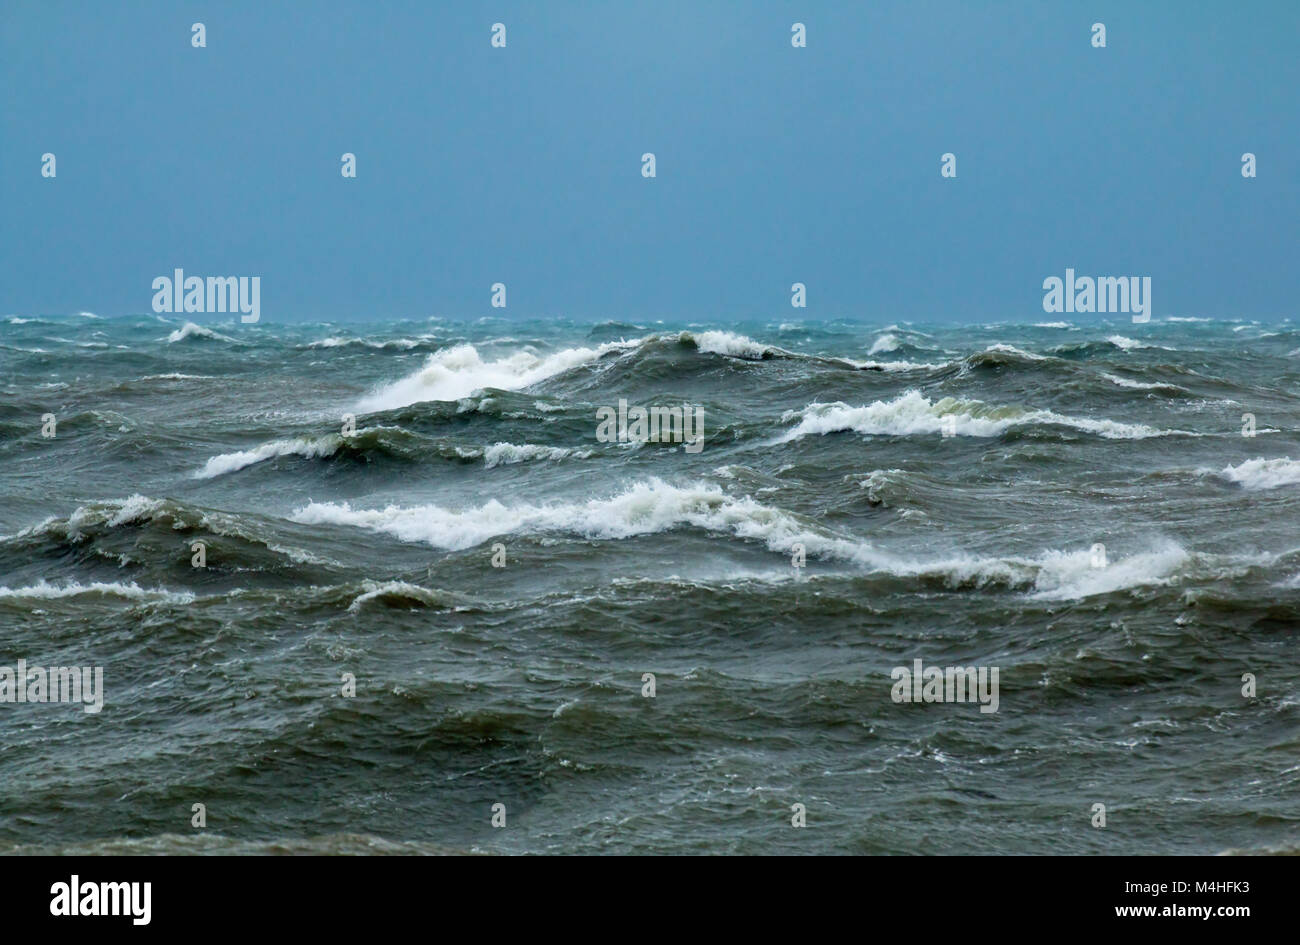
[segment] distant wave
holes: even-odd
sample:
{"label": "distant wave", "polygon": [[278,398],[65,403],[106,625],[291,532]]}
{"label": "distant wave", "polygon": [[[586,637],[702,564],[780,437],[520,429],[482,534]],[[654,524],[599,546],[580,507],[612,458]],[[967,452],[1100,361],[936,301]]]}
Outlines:
{"label": "distant wave", "polygon": [[168,343],[175,343],[193,338],[229,341],[235,340],[204,327],[187,321],[182,327],[171,332],[166,339]]}
{"label": "distant wave", "polygon": [[1157,348],[1164,350],[1175,350],[1166,346],[1153,344],[1144,342],[1121,335],[1112,335],[1107,337],[1106,341],[1112,345],[1125,351],[1148,349]]}
{"label": "distant wave", "polygon": [[415,338],[404,338],[381,340],[374,340],[356,337],[331,337],[311,342],[302,347],[310,349],[323,348],[334,348],[354,346],[376,349],[410,350],[422,346],[434,344],[436,340],[434,335],[428,335]]}
{"label": "distant wave", "polygon": [[950,418],[955,435],[975,437],[994,437],[1013,427],[1035,424],[1065,426],[1113,439],[1136,439],[1172,435],[1193,435],[1185,431],[1160,430],[1141,424],[1131,424],[1105,419],[1076,418],[1041,409],[1032,410],[1014,406],[991,407],[979,401],[944,398],[934,402],[913,389],[889,401],[877,401],[867,406],[853,407],[843,403],[814,403],[799,411],[787,411],[782,418],[783,423],[798,420],[798,425],[784,434],[780,441],[786,442],[807,436],[841,432],[898,436],[943,433],[945,418]]}
{"label": "distant wave", "polygon": [[[1094,356],[1107,351],[1162,347],[1120,336],[1053,349],[1052,353],[1040,353],[1000,341],[955,360],[923,361],[901,358],[886,361],[873,357],[863,360],[829,354],[795,352],[729,331],[693,331],[687,330],[538,354],[531,346],[496,357],[484,355],[483,345],[460,344],[433,352],[417,371],[376,388],[359,400],[352,409],[361,414],[388,411],[430,401],[456,402],[482,389],[520,390],[570,370],[599,361],[611,352],[628,353],[637,348],[646,360],[669,353],[673,344],[694,348],[697,352],[748,361],[796,359],[828,366],[894,373],[959,369],[963,374],[983,369],[1050,370],[1063,368],[1072,360]],[[348,338],[330,338],[307,345],[331,347],[354,344],[375,348],[423,344],[424,338],[383,341]],[[907,347],[903,329],[879,334],[868,350],[874,355]],[[1182,388],[1130,380],[1108,373],[1104,378],[1119,386],[1183,394]],[[642,361],[633,358],[626,367],[635,373]],[[690,367],[682,365],[672,370],[691,371]]]}
{"label": "distant wave", "polygon": [[985,353],[1006,354],[1032,361],[1043,361],[1050,360],[1048,356],[1043,355],[1027,351],[1005,343],[996,343],[988,346],[985,350]]}
{"label": "distant wave", "polygon": [[[869,360],[861,361],[848,358],[794,352],[780,347],[759,342],[747,336],[726,331],[689,332],[685,331],[678,335],[679,342],[695,346],[698,351],[747,360],[766,360],[776,358],[787,358],[850,366],[856,369],[895,372],[919,370],[933,370],[946,367],[948,363],[925,363],[902,360],[888,361]],[[895,334],[886,334],[870,347],[869,355],[896,350],[902,344]],[[656,336],[642,340],[648,342],[658,340]]]}

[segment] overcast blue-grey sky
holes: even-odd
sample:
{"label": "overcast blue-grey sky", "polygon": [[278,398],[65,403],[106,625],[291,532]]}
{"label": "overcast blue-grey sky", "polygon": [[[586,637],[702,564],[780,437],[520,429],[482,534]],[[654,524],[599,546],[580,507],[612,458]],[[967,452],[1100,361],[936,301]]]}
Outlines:
{"label": "overcast blue-grey sky", "polygon": [[[1047,275],[1150,275],[1155,315],[1294,316],[1300,275],[1300,2],[1281,0],[756,2],[190,2],[3,0],[0,16],[0,313],[148,312],[156,275],[260,275],[262,320],[491,315],[490,285],[508,285],[508,314],[589,318],[735,318],[790,315],[790,284],[808,285],[807,317],[1040,320]],[[340,176],[342,153],[357,154],[357,179]],[[957,155],[957,179],[940,177],[942,153]],[[1242,152],[1257,154],[1258,177],[1242,178]],[[791,47],[792,23],[807,24],[807,48]],[[657,178],[641,177],[642,153],[657,155]],[[191,46],[191,23],[205,23],[207,48]],[[494,21],[507,26],[505,49],[489,45]],[[44,152],[56,154],[57,178],[40,176]],[[1093,48],[1091,25],[1105,23],[1107,48]]]}

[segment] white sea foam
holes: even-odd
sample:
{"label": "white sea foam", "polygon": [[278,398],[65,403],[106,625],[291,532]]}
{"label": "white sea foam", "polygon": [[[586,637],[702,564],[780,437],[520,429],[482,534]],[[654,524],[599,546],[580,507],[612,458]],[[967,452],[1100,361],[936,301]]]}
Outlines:
{"label": "white sea foam", "polygon": [[[164,509],[164,501],[137,494],[127,498],[85,506],[78,506],[67,519],[66,528],[68,535],[75,540],[80,540],[82,527],[104,525],[115,527],[149,520]],[[35,525],[24,528],[12,537],[17,538],[44,533],[64,527],[56,517],[52,516]]]}
{"label": "white sea foam", "polygon": [[1057,321],[1055,322],[1045,322],[1035,323],[1033,327],[1048,329],[1070,329],[1073,327],[1070,323],[1063,321]]}
{"label": "white sea foam", "polygon": [[402,581],[378,582],[367,580],[362,582],[363,592],[354,599],[348,608],[349,612],[357,612],[369,601],[388,597],[416,601],[428,605],[437,605],[443,602],[437,593],[421,586]]}
{"label": "white sea foam", "polygon": [[1149,349],[1176,350],[1167,346],[1153,344],[1144,342],[1121,335],[1113,335],[1107,337],[1106,341],[1115,346],[1125,351]]}
{"label": "white sea foam", "polygon": [[85,585],[75,581],[55,585],[41,579],[37,584],[18,588],[0,587],[0,598],[18,598],[51,600],[91,594],[120,597],[131,600],[164,600],[177,603],[186,603],[194,601],[193,593],[143,588],[134,583],[108,582],[93,582]]}
{"label": "white sea foam", "polygon": [[1046,356],[1024,350],[1008,344],[1000,343],[996,343],[987,347],[984,351],[1010,354],[1030,360],[1039,361],[1045,361],[1050,359]]}
{"label": "white sea foam", "polygon": [[1164,541],[1149,550],[1111,559],[1099,568],[1089,548],[1067,551],[1050,549],[1034,557],[982,557],[963,555],[932,561],[895,561],[887,570],[894,575],[937,578],[952,587],[973,586],[1002,586],[1026,590],[1032,599],[1050,601],[1073,600],[1146,586],[1170,585],[1195,572],[1221,577],[1239,577],[1252,567],[1270,565],[1277,557],[1269,554],[1239,555],[1195,555],[1174,542]]}
{"label": "white sea foam", "polygon": [[886,372],[901,372],[921,370],[935,370],[946,367],[948,363],[917,362],[907,361],[856,361],[848,359],[836,359],[857,369],[870,370],[878,370]]}
{"label": "white sea foam", "polygon": [[295,455],[307,458],[323,458],[333,455],[343,443],[343,438],[337,434],[329,434],[318,437],[303,437],[271,441],[249,450],[223,454],[209,458],[203,468],[193,473],[192,478],[205,479],[236,471],[260,462],[282,456]]}
{"label": "white sea foam", "polygon": [[[337,434],[328,434],[316,437],[303,437],[270,441],[249,450],[217,455],[208,459],[204,467],[191,474],[193,478],[206,479],[234,472],[264,461],[284,456],[299,456],[305,458],[324,458],[334,455],[345,442],[345,438]],[[589,450],[531,444],[517,444],[499,442],[483,449],[457,446],[454,450],[458,456],[468,459],[484,458],[486,468],[537,460],[559,460],[567,458],[589,458],[593,453]]]}
{"label": "white sea foam", "polygon": [[80,341],[56,336],[48,339],[57,343],[74,345],[78,347],[94,349],[106,349],[110,347],[108,343],[100,341]]}
{"label": "white sea foam", "polygon": [[568,448],[529,444],[513,444],[506,442],[499,442],[484,449],[483,454],[486,468],[535,460],[560,460],[566,458],[589,458],[592,454],[590,450]]}
{"label": "white sea foam", "polygon": [[479,390],[489,388],[519,390],[571,369],[597,360],[609,352],[625,350],[638,345],[640,341],[607,343],[591,348],[567,349],[543,356],[522,350],[498,360],[484,362],[473,345],[460,345],[433,353],[418,371],[373,392],[360,400],[354,408],[359,414],[396,409],[424,401],[457,401]]}
{"label": "white sea foam", "polygon": [[684,341],[694,341],[698,351],[748,359],[761,359],[765,356],[773,354],[785,354],[784,350],[757,342],[746,336],[726,331],[707,331],[695,333],[690,331],[681,333],[680,339]]}
{"label": "white sea foam", "polygon": [[478,507],[454,509],[433,505],[354,510],[346,503],[310,503],[291,517],[301,523],[356,527],[447,550],[464,550],[503,535],[563,532],[597,540],[618,540],[685,527],[762,543],[770,550],[787,555],[797,543],[809,554],[853,563],[872,573],[902,578],[938,580],[953,588],[999,586],[1026,591],[1032,597],[1045,600],[1070,600],[1143,586],[1173,583],[1191,566],[1198,564],[1220,574],[1266,562],[1270,556],[1218,557],[1201,562],[1178,545],[1168,543],[1096,567],[1090,549],[1067,551],[1049,550],[1035,557],[989,557],[960,554],[927,560],[889,554],[864,541],[836,535],[800,516],[744,497],[730,496],[715,485],[700,483],[675,486],[654,478],[636,483],[613,497],[574,503],[504,505],[494,499]]}
{"label": "white sea foam", "polygon": [[176,343],[191,338],[203,338],[227,341],[232,341],[233,339],[187,320],[181,328],[172,331],[167,338],[167,343]]}
{"label": "white sea foam", "polygon": [[976,400],[943,399],[933,402],[917,391],[910,390],[889,401],[877,401],[865,406],[853,407],[841,402],[811,404],[802,410],[785,412],[782,422],[799,421],[798,425],[783,435],[779,442],[786,442],[806,436],[850,431],[864,434],[897,436],[942,433],[947,417],[956,436],[994,437],[1013,427],[1027,425],[1061,425],[1113,439],[1136,439],[1177,434],[1188,435],[1185,431],[1160,430],[1141,424],[1129,424],[1107,419],[1076,418],[1045,410],[1029,410],[1012,406],[992,407]]}
{"label": "white sea foam", "polygon": [[1245,461],[1235,466],[1227,466],[1219,473],[1222,477],[1252,491],[1269,489],[1300,483],[1300,461],[1292,460],[1288,457],[1271,459],[1257,458]]}
{"label": "white sea foam", "polygon": [[435,339],[434,335],[427,335],[416,338],[403,338],[383,340],[373,340],[364,338],[346,337],[329,337],[308,343],[305,347],[310,348],[332,348],[354,346],[381,349],[410,350]]}
{"label": "white sea foam", "polygon": [[150,520],[165,508],[165,501],[138,494],[133,495],[117,503],[110,503],[104,510],[85,507],[79,507],[69,519],[69,525],[74,530],[82,523],[96,520],[109,509],[114,509],[105,521],[109,527],[118,527],[144,520]]}
{"label": "white sea foam", "polygon": [[891,333],[886,333],[877,338],[872,345],[868,352],[868,356],[878,354],[891,352],[899,348],[900,342],[897,336]]}
{"label": "white sea foam", "polygon": [[1119,376],[1103,372],[1101,376],[1118,386],[1132,389],[1151,390],[1159,389],[1174,390],[1183,390],[1175,385],[1155,383],[1147,383],[1124,378]]}
{"label": "white sea foam", "polygon": [[1089,549],[1067,552],[1051,551],[1036,559],[1037,571],[1034,582],[1034,598],[1046,600],[1062,600],[1075,599],[1142,586],[1169,583],[1191,560],[1189,553],[1177,544],[1167,543],[1152,551],[1139,553],[1107,562],[1104,567],[1097,567]]}
{"label": "white sea foam", "polygon": [[620,539],[687,526],[763,541],[773,550],[786,551],[798,540],[812,553],[835,553],[852,558],[860,552],[856,543],[821,533],[791,514],[762,505],[748,497],[734,498],[712,484],[694,483],[678,487],[654,478],[634,484],[614,497],[571,503],[505,505],[494,499],[481,506],[456,510],[433,505],[354,510],[348,503],[311,503],[294,513],[293,520],[307,524],[329,524],[365,528],[411,542],[421,542],[449,550],[461,550],[478,545],[493,537],[513,533],[569,532],[591,539]]}
{"label": "white sea foam", "polygon": [[881,490],[891,484],[891,477],[902,476],[906,475],[905,471],[897,468],[891,469],[880,469],[871,471],[865,478],[859,481],[858,486],[866,491],[871,502],[882,502]]}

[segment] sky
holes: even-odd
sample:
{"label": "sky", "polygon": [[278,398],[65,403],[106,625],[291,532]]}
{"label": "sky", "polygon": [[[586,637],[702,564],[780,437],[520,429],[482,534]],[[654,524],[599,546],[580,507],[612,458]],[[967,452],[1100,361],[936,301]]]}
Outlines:
{"label": "sky", "polygon": [[[973,0],[548,2],[86,2],[0,1],[0,314],[150,312],[155,278],[181,267],[187,275],[260,277],[262,322],[501,315],[588,319],[800,317],[969,321],[1043,319],[1044,279],[1072,268],[1081,275],[1151,277],[1153,316],[1295,317],[1300,275],[1300,4],[1294,0],[977,2]],[[491,308],[493,283],[506,284],[506,310]],[[807,308],[791,308],[793,283],[805,284]],[[940,176],[942,154],[956,155],[956,178]],[[341,176],[343,153],[356,154],[356,179]],[[792,47],[792,23],[805,24],[807,47]],[[1244,152],[1256,154],[1256,178],[1242,177]],[[506,47],[491,46],[493,23],[506,25]],[[207,47],[193,47],[191,24],[202,22]],[[1106,25],[1106,47],[1094,48],[1092,24]],[[56,177],[42,177],[43,154],[55,154]],[[656,177],[642,176],[644,153],[655,154]]]}

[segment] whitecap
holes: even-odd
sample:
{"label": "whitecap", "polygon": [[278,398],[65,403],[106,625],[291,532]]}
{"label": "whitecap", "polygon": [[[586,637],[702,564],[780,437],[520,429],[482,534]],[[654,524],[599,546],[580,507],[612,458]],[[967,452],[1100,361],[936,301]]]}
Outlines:
{"label": "whitecap", "polygon": [[166,339],[168,343],[175,343],[191,338],[202,338],[229,341],[234,340],[209,329],[188,321],[179,329],[173,330]]}
{"label": "whitecap", "polygon": [[1251,491],[1270,489],[1300,483],[1300,461],[1292,460],[1288,457],[1271,459],[1257,458],[1245,461],[1235,466],[1229,465],[1219,473],[1222,477]]}
{"label": "whitecap", "polygon": [[208,459],[204,467],[192,474],[192,478],[205,479],[236,471],[260,462],[282,456],[295,455],[307,458],[323,458],[333,455],[343,443],[343,438],[336,433],[318,437],[304,437],[271,441],[249,450],[217,455]]}
{"label": "whitecap", "polygon": [[473,345],[463,344],[433,353],[419,370],[397,381],[382,387],[361,399],[354,408],[359,414],[396,409],[424,401],[459,401],[476,391],[488,388],[518,390],[574,368],[598,360],[609,352],[626,350],[639,345],[640,341],[601,344],[597,347],[566,349],[543,357],[523,350],[497,360],[485,362]]}
{"label": "whitecap", "polygon": [[1113,439],[1136,439],[1172,435],[1195,435],[1185,431],[1156,429],[1142,424],[1129,424],[1107,419],[1076,418],[1046,410],[987,405],[980,401],[945,398],[933,402],[918,391],[910,390],[889,401],[877,401],[865,406],[854,407],[841,402],[811,404],[799,411],[787,411],[782,417],[783,422],[800,421],[778,441],[787,442],[807,436],[841,432],[855,432],[870,435],[903,436],[943,433],[946,425],[957,436],[994,437],[1013,427],[1028,425],[1052,425],[1065,426]]}

